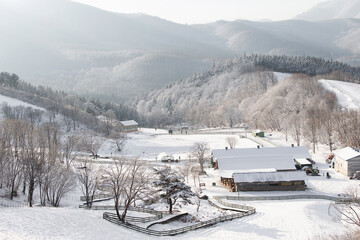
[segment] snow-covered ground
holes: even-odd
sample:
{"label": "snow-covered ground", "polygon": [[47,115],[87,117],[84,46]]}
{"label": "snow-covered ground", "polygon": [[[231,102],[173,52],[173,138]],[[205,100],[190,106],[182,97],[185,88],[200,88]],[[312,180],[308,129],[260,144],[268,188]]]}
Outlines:
{"label": "snow-covered ground", "polygon": [[[269,239],[312,239],[318,236],[326,236],[333,233],[341,233],[347,229],[341,221],[334,221],[332,213],[328,211],[331,202],[326,200],[283,200],[281,201],[256,201],[240,202],[257,208],[257,214],[247,217],[217,224],[213,226],[172,237],[174,239],[252,239],[256,240]],[[78,197],[81,193],[77,190],[66,198],[63,205],[68,207],[56,208],[26,207],[0,208],[0,239],[137,239],[153,239],[158,238],[139,233],[113,224],[102,219],[102,210],[90,211],[76,208],[79,204]],[[200,177],[200,182],[205,183],[206,186],[202,193],[209,196],[222,195],[262,196],[277,195],[318,194],[337,195],[343,193],[350,184],[359,185],[359,181],[351,180],[329,168],[325,161],[325,157],[328,152],[327,147],[319,145],[316,154],[312,153],[313,159],[317,162],[316,167],[320,169],[321,176],[315,176],[307,177],[306,182],[309,189],[304,192],[249,192],[233,193],[221,185],[218,171],[213,169],[206,169],[208,175]],[[126,155],[137,155],[146,159],[153,159],[161,152],[166,152],[183,157],[187,156],[193,144],[199,141],[205,141],[213,148],[223,148],[227,146],[226,139],[229,135],[221,134],[169,135],[164,130],[143,129],[138,133],[129,134],[129,139],[125,145]],[[284,135],[280,133],[267,133],[265,140],[279,146],[288,146],[294,142],[290,139],[286,142]],[[210,206],[205,199],[202,204],[198,218],[205,219],[224,213]],[[100,155],[108,155],[115,152],[115,146],[109,141],[102,146]],[[237,147],[255,147],[259,144],[247,138],[240,138]],[[194,212],[195,206],[177,206],[181,211]],[[166,225],[154,225],[152,229],[165,229]],[[333,178],[327,179],[324,175],[328,170]],[[185,225],[188,223],[174,223],[170,225]],[[193,179],[189,178],[189,184],[193,186]],[[163,237],[159,239],[168,239],[168,237]],[[112,204],[111,200],[107,203]]]}
{"label": "snow-covered ground", "polygon": [[323,87],[330,91],[335,93],[337,97],[338,101],[339,104],[343,107],[350,109],[360,109],[360,84],[338,81],[330,80],[326,80],[323,79],[318,81],[323,85]]}
{"label": "snow-covered ground", "polygon": [[257,143],[245,138],[241,138],[237,135],[215,134],[208,135],[206,134],[197,134],[193,135],[187,134],[168,135],[166,131],[157,129],[158,130],[142,128],[136,133],[132,133],[128,134],[128,139],[125,143],[124,150],[120,153],[118,153],[114,144],[110,139],[104,143],[99,151],[99,156],[122,155],[137,157],[149,160],[156,160],[158,155],[163,152],[173,155],[175,159],[185,159],[189,159],[189,153],[196,142],[205,142],[209,144],[210,148],[215,149],[222,149],[229,146],[225,138],[234,136],[238,138],[238,143],[235,147],[239,148],[256,147]]}

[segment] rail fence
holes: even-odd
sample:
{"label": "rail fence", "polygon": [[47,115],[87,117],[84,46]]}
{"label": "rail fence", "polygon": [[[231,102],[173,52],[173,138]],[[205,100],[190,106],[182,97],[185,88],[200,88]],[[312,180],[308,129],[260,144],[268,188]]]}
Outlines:
{"label": "rail fence", "polygon": [[251,212],[255,213],[257,208],[249,206],[243,204],[239,204],[229,203],[222,200],[223,199],[231,200],[223,197],[228,197],[226,196],[214,196],[213,198],[218,202],[223,205],[227,207],[242,210],[240,211]]}
{"label": "rail fence", "polygon": [[[96,194],[98,195],[94,195],[90,200],[91,201],[99,199],[109,198],[113,198],[113,195],[109,194]],[[80,201],[86,201],[87,197],[85,196],[80,196]]]}
{"label": "rail fence", "polygon": [[[270,200],[282,200],[301,199],[318,199],[334,201],[338,203],[339,202],[345,202],[349,200],[350,199],[339,197],[330,196],[324,195],[288,195],[284,196],[254,196],[256,197],[248,196],[217,196],[213,198],[218,199],[234,200],[249,201]],[[223,205],[227,206],[224,204],[223,204]],[[231,203],[226,203],[229,204]]]}
{"label": "rail fence", "polygon": [[[128,210],[131,211],[142,212],[152,214],[156,216],[148,217],[140,217],[126,216],[126,221],[133,222],[137,222],[144,223],[148,222],[155,221],[162,218],[163,217],[163,213],[162,212],[150,209],[138,207],[129,207]],[[91,210],[115,210],[115,206],[92,206]],[[81,208],[90,209],[86,207],[86,205],[82,205],[78,206]],[[122,206],[118,208],[121,210],[124,210],[124,207]]]}
{"label": "rail fence", "polygon": [[256,212],[249,211],[248,212],[244,212],[223,216],[222,216],[205,221],[196,224],[181,228],[163,231],[152,230],[150,229],[145,228],[129,223],[123,223],[117,218],[116,214],[105,212],[102,217],[106,220],[124,227],[140,232],[151,235],[158,236],[172,236],[205,227],[218,223],[222,222],[239,218],[253,214]]}

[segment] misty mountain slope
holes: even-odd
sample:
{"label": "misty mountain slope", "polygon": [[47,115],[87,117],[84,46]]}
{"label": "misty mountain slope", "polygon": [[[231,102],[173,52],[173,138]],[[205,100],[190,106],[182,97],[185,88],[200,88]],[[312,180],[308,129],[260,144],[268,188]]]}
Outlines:
{"label": "misty mountain slope", "polygon": [[[335,58],[352,55],[352,46],[357,45],[353,41],[348,44],[342,44],[342,38],[349,34],[354,34],[360,27],[360,22],[355,20],[340,19],[318,22],[311,22],[295,20],[291,20],[275,22],[254,22],[242,20],[231,22],[221,21],[207,25],[205,29],[224,39],[228,47],[238,52],[247,52],[265,54],[307,55],[318,56],[330,58]],[[204,28],[202,25],[198,28]]]}
{"label": "misty mountain slope", "polygon": [[294,18],[304,20],[311,21],[315,21],[332,19],[343,18],[360,18],[360,0],[329,0],[331,1],[322,2],[318,4],[306,12],[299,14]]}
{"label": "misty mountain slope", "polygon": [[[105,76],[97,81],[102,83],[102,89],[110,90],[114,93],[120,90],[127,94],[127,89],[116,87],[128,83],[128,73],[144,72],[148,79],[137,78],[135,73],[131,80],[141,86],[157,87],[164,82],[170,82],[185,77],[190,73],[200,71],[209,64],[206,59],[230,55],[217,37],[189,26],[172,23],[158,18],[144,15],[132,15],[112,13],[84,5],[63,0],[48,1],[42,0],[18,0],[14,1],[6,0],[0,0],[0,30],[5,33],[0,40],[0,50],[3,54],[0,58],[0,64],[3,70],[17,73],[33,83],[80,91],[98,91],[98,87],[93,85],[92,79],[98,77],[97,72],[101,69],[105,69]],[[129,65],[125,76],[119,71],[114,78],[111,77],[113,68],[120,68],[124,65]],[[153,63],[151,72],[138,66],[147,58]],[[159,66],[163,62],[174,62],[170,68]],[[74,81],[80,82],[82,86],[73,89]],[[103,82],[107,78],[112,78],[111,83]],[[116,85],[111,85],[115,81]]]}
{"label": "misty mountain slope", "polygon": [[151,89],[156,89],[180,79],[186,78],[195,72],[199,72],[211,66],[214,61],[249,53],[253,53],[303,56],[308,55],[337,59],[359,65],[359,45],[356,40],[359,34],[360,22],[355,19],[341,19],[311,23],[306,21],[256,22],[247,21],[221,22],[199,25],[181,25],[158,18],[139,14],[122,14],[114,13],[66,0],[0,0],[0,30],[3,34],[0,39],[0,71],[14,72],[33,84],[40,84],[58,89],[68,90],[90,94],[126,97],[138,95]]}

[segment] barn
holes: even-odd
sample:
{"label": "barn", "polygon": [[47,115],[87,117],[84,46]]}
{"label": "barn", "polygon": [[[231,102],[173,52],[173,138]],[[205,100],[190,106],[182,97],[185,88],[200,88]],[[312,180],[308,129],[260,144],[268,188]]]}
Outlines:
{"label": "barn", "polygon": [[360,171],[360,154],[359,150],[349,147],[345,147],[347,148],[339,149],[334,151],[334,157],[333,161],[335,170],[347,176],[352,176],[358,171]]}
{"label": "barn", "polygon": [[120,125],[122,133],[123,132],[137,132],[138,130],[138,126],[139,124],[134,120],[130,120],[126,121],[120,121]]}
{"label": "barn", "polygon": [[304,190],[306,187],[304,180],[305,173],[300,171],[296,171],[296,164],[295,159],[310,159],[311,157],[307,148],[302,146],[300,147],[283,147],[261,148],[220,149],[214,149],[212,153],[213,158],[215,161],[215,168],[219,169],[219,173],[221,178],[221,182],[226,186],[230,187],[234,191],[248,191],[293,190]]}
{"label": "barn", "polygon": [[234,173],[233,175],[235,191],[298,191],[305,190],[306,186],[305,181],[306,176],[305,172],[301,171],[291,172],[279,172],[274,169],[266,169],[262,170],[260,169],[250,171],[242,171]]}

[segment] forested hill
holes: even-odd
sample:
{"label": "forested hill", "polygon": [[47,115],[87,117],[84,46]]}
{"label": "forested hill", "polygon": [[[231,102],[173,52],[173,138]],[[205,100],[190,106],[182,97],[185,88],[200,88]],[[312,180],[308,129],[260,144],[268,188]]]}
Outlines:
{"label": "forested hill", "polygon": [[355,68],[343,63],[335,61],[328,61],[320,58],[310,57],[296,57],[261,55],[245,55],[242,57],[216,63],[209,69],[199,74],[195,74],[188,78],[169,85],[165,88],[159,90],[153,91],[142,97],[137,99],[137,111],[142,117],[142,121],[149,126],[156,126],[186,122],[195,125],[212,127],[225,126],[233,126],[244,121],[244,116],[251,104],[255,103],[258,97],[266,93],[269,88],[277,84],[278,80],[276,76],[273,72],[296,73],[306,74],[306,76],[323,75],[327,76],[332,79],[353,82],[359,82],[360,72],[360,68]]}
{"label": "forested hill", "polygon": [[[0,94],[9,97],[17,99],[40,107],[46,109],[47,113],[43,116],[49,117],[50,120],[59,114],[63,116],[65,122],[68,120],[73,123],[74,129],[78,124],[75,123],[80,123],[99,133],[106,133],[104,124],[96,117],[101,115],[107,117],[119,120],[128,120],[133,119],[139,122],[139,118],[136,110],[123,103],[116,103],[103,102],[98,99],[82,97],[75,94],[62,91],[55,91],[48,87],[40,86],[36,87],[20,79],[18,75],[5,72],[0,72]],[[3,104],[1,111],[4,112],[4,106]]]}
{"label": "forested hill", "polygon": [[250,62],[256,66],[260,67],[264,70],[279,72],[294,73],[300,73],[307,74],[311,76],[327,74],[338,72],[348,76],[344,79],[339,79],[337,80],[353,81],[359,83],[360,75],[360,67],[353,67],[347,64],[338,61],[326,60],[322,58],[313,57],[305,56],[288,56],[266,55],[254,55],[244,56],[242,61]]}

